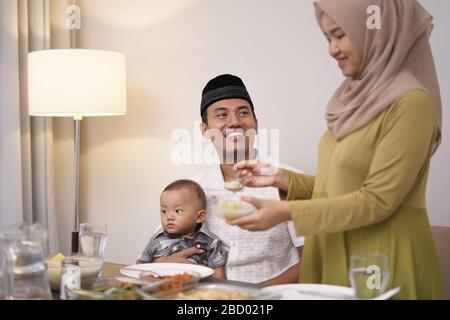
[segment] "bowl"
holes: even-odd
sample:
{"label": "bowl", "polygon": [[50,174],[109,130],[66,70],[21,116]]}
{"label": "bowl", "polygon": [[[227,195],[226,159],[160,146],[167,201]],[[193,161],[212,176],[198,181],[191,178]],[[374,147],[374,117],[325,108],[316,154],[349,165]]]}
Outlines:
{"label": "bowl", "polygon": [[217,195],[213,197],[213,209],[216,215],[226,220],[230,220],[250,214],[256,211],[255,207],[249,203],[240,200],[240,196],[236,195]]}
{"label": "bowl", "polygon": [[90,290],[82,289],[66,289],[66,293],[68,300],[141,300],[143,299],[142,295],[138,292],[138,288],[144,284],[138,282],[139,279],[120,277],[104,277],[100,276],[95,282]]}
{"label": "bowl", "polygon": [[47,271],[51,289],[54,291],[59,291],[61,284],[61,278],[62,262],[74,264],[80,267],[80,285],[82,289],[90,289],[94,283],[102,269],[103,265],[103,261],[100,257],[96,257],[77,255],[73,255],[64,257],[61,253],[56,255],[50,256],[45,259],[45,263],[47,267]]}
{"label": "bowl", "polygon": [[154,294],[152,286],[144,286],[139,290],[144,298],[144,299],[159,300],[275,300],[280,298],[280,296],[275,294],[265,292],[260,288],[243,285],[239,285],[228,283],[220,283],[207,282],[203,283],[198,283],[194,285],[184,287],[176,291]]}
{"label": "bowl", "polygon": [[250,285],[226,283],[200,283],[195,287],[180,293],[174,298],[178,300],[276,300],[280,298],[280,295],[264,292],[261,288],[253,287]]}
{"label": "bowl", "polygon": [[184,270],[180,268],[179,270],[173,269],[162,274],[149,271],[142,271],[139,277],[148,283],[140,288],[141,295],[146,299],[158,299],[170,297],[188,289],[192,288],[199,283],[201,276],[199,273],[191,270]]}

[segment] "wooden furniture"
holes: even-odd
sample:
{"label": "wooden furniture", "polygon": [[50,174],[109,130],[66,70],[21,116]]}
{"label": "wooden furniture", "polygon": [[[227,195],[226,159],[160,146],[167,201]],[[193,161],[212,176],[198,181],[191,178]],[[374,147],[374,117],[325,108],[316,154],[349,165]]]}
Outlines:
{"label": "wooden furniture", "polygon": [[126,266],[127,265],[114,263],[108,262],[104,262],[103,267],[103,275],[109,277],[114,277],[121,276],[120,270],[121,268]]}

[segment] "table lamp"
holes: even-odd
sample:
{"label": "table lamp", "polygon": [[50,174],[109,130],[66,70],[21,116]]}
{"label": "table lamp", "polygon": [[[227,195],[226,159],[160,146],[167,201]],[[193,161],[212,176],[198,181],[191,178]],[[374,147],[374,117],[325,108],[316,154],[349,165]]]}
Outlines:
{"label": "table lamp", "polygon": [[80,140],[80,122],[83,117],[94,116],[105,116],[122,115],[126,113],[126,59],[124,54],[110,51],[83,49],[56,49],[50,50],[35,51],[28,54],[28,99],[29,115],[34,116],[57,117],[73,117],[75,124],[75,189],[74,225],[72,233],[71,249],[73,253],[78,252],[79,215],[78,211]]}

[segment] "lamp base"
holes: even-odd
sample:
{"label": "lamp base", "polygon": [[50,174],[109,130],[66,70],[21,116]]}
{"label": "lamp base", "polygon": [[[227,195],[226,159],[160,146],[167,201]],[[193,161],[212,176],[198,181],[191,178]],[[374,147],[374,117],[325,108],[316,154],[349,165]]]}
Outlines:
{"label": "lamp base", "polygon": [[79,231],[72,231],[72,236],[71,249],[72,253],[78,253],[79,251]]}

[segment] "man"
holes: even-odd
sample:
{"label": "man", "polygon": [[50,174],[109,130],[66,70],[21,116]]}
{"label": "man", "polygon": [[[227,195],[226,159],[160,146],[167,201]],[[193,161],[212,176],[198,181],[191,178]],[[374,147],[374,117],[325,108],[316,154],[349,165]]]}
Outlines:
{"label": "man", "polygon": [[[208,82],[203,91],[200,112],[202,120],[201,129],[203,135],[211,139],[216,149],[221,164],[193,178],[197,182],[201,185],[207,196],[207,217],[205,223],[208,229],[222,240],[229,250],[226,266],[226,279],[271,285],[298,282],[299,268],[299,253],[301,254],[303,243],[303,237],[295,237],[293,228],[284,223],[264,232],[250,232],[228,224],[214,213],[212,209],[212,197],[232,192],[225,189],[224,182],[236,180],[236,176],[232,169],[234,163],[245,160],[254,160],[256,156],[253,146],[254,137],[258,129],[258,123],[251,98],[244,84],[240,78],[232,75],[221,75]],[[263,198],[279,199],[278,189],[272,188],[244,188],[237,193]],[[157,260],[156,262],[187,262],[187,256],[199,253],[195,247],[180,252],[175,256]]]}

